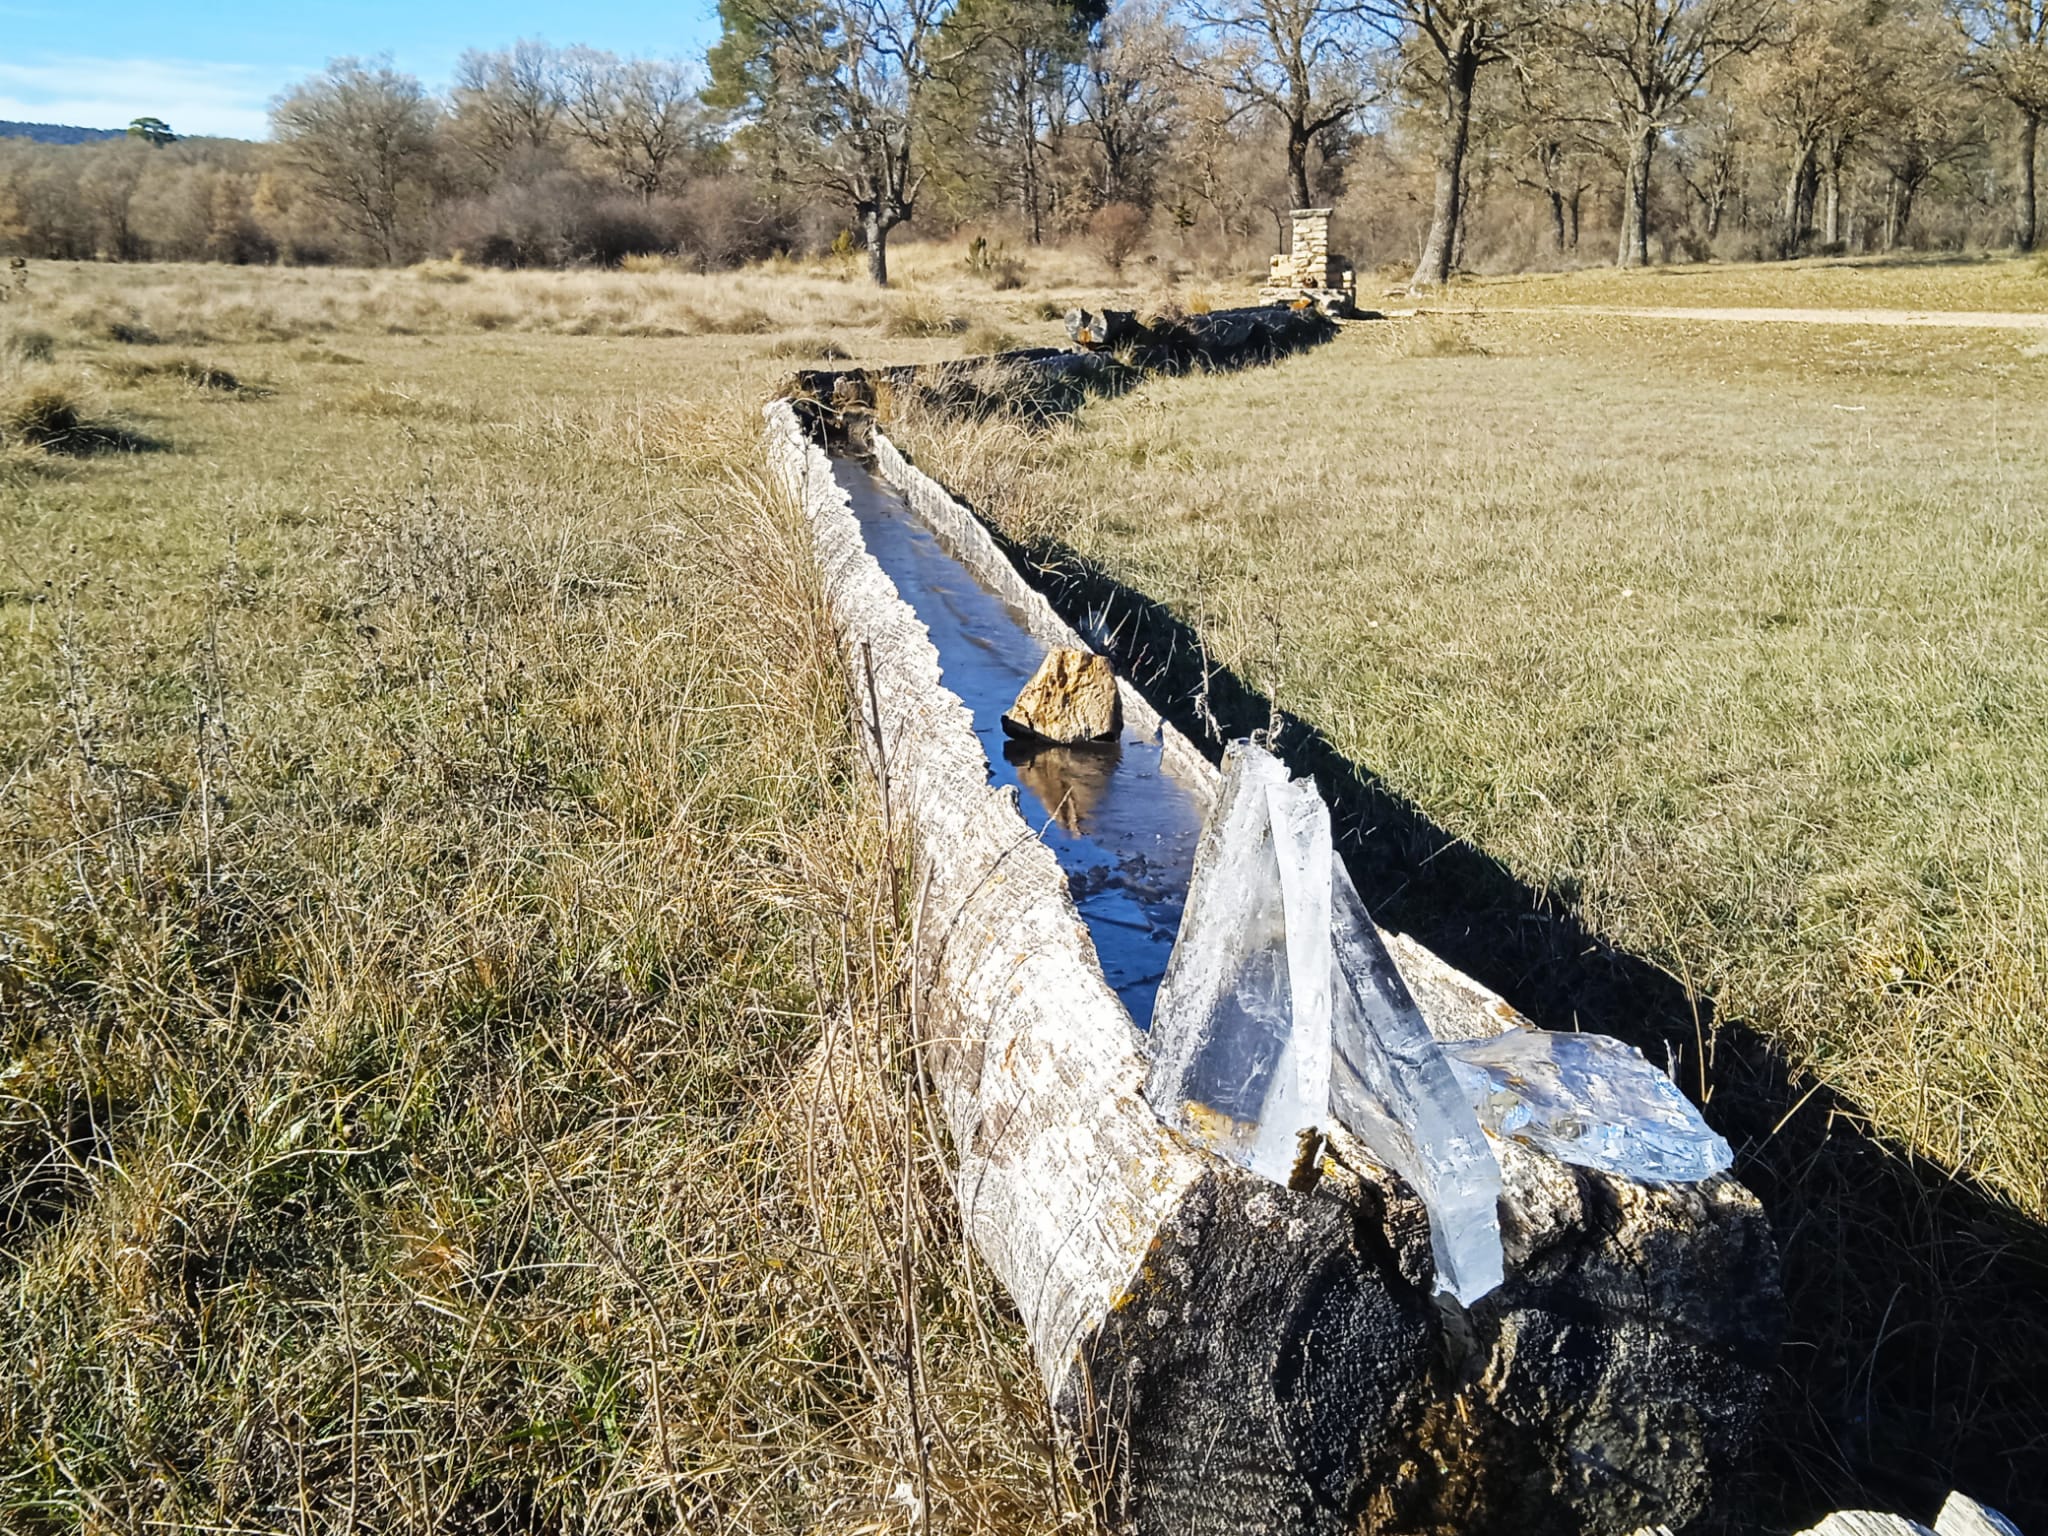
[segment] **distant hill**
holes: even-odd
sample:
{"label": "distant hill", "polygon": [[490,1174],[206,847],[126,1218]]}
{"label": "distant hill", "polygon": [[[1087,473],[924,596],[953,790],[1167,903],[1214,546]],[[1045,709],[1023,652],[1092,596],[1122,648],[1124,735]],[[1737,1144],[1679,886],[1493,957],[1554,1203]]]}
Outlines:
{"label": "distant hill", "polygon": [[124,137],[124,130],[87,128],[75,126],[7,121],[0,120],[0,137],[20,137],[44,143],[67,145]]}

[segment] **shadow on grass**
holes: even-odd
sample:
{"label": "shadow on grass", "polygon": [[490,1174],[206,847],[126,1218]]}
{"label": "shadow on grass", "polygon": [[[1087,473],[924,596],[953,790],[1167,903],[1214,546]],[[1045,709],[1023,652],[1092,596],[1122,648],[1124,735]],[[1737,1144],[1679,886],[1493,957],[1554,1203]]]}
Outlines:
{"label": "shadow on grass", "polygon": [[167,442],[117,424],[105,422],[83,422],[63,433],[46,439],[40,444],[47,453],[70,458],[86,458],[104,455],[167,452],[170,446]]}
{"label": "shadow on grass", "polygon": [[[1312,773],[1332,805],[1339,846],[1365,899],[1383,926],[1406,932],[1499,993],[1542,1028],[1613,1033],[1675,1071],[1738,1152],[1737,1173],[1763,1201],[1782,1251],[1790,1331],[1757,1450],[1707,1518],[1705,1529],[1800,1530],[1835,1508],[1880,1505],[1928,1522],[1951,1487],[1997,1506],[2027,1530],[2048,1529],[2048,1233],[2001,1196],[1872,1132],[1855,1106],[1795,1069],[1773,1042],[1738,1021],[1722,1019],[1661,967],[1612,945],[1477,848],[1450,835],[1303,721],[1283,719],[1280,746],[1292,766]],[[1226,740],[1273,722],[1271,702],[1229,670],[1209,667],[1191,627],[1066,548],[1023,550],[1003,539],[1007,551],[1077,629],[1107,636],[1117,666],[1213,758]]]}

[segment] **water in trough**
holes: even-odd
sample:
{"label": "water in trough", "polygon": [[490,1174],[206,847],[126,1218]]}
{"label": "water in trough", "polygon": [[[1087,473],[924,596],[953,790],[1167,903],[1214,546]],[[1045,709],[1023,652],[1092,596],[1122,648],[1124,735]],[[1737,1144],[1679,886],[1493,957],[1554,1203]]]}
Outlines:
{"label": "water in trough", "polygon": [[[894,487],[856,460],[832,461],[868,550],[929,632],[947,687],[968,706],[995,784],[1015,787],[1021,810],[1059,860],[1108,980],[1157,1051],[1146,1090],[1160,1114],[1229,1159],[1285,1184],[1304,1131],[1339,1121],[1420,1192],[1429,1211],[1440,1286],[1469,1305],[1502,1281],[1498,1167],[1481,1128],[1569,1161],[1652,1182],[1698,1180],[1727,1169],[1731,1152],[1664,1075],[1619,1041],[1514,1028],[1494,1039],[1447,1048],[1433,1037],[1331,844],[1328,812],[1314,786],[1249,742],[1227,755],[1217,818],[1203,842],[1207,789],[1175,777],[1160,739],[1129,719],[1118,741],[1063,747],[1009,740],[999,722],[1049,650],[1021,611],[981,583]],[[1154,1021],[1164,979],[1168,1012]]]}
{"label": "water in trough", "polygon": [[1177,780],[1165,764],[1161,741],[1128,721],[1118,741],[1065,747],[1033,745],[1006,737],[999,721],[1048,652],[1013,606],[983,588],[893,487],[858,462],[837,457],[833,473],[847,493],[868,549],[925,626],[938,652],[945,685],[967,704],[990,763],[992,782],[1015,786],[1025,820],[1040,832],[1066,872],[1074,898],[1091,934],[1105,974],[1141,1030],[1150,1026],[1155,997],[1177,934],[1203,818],[1203,800],[1194,787]]}

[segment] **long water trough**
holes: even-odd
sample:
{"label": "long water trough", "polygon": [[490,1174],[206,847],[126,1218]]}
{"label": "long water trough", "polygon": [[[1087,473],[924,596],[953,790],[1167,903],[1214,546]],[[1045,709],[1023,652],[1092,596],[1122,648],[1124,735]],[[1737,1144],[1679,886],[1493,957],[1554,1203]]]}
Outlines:
{"label": "long water trough", "polygon": [[[770,462],[809,518],[828,605],[862,690],[875,761],[920,873],[916,952],[920,1059],[949,1130],[964,1229],[1016,1303],[1061,1427],[1112,1530],[1187,1536],[1258,1531],[1336,1535],[1361,1529],[1621,1533],[1694,1515],[1752,1424],[1777,1329],[1774,1253],[1756,1200],[1731,1177],[1660,1186],[1572,1167],[1511,1144],[1499,1149],[1507,1282],[1467,1310],[1436,1295],[1427,1214],[1410,1185],[1349,1147],[1294,1189],[1252,1175],[1166,1126],[1145,1098],[1151,1006],[1175,939],[1204,815],[1219,791],[1218,770],[1123,679],[1124,732],[1113,744],[1029,750],[1005,738],[998,719],[1049,648],[1084,645],[970,513],[874,432],[872,459],[828,451],[786,401],[768,411]],[[1507,1003],[1407,940],[1389,938],[1395,962],[1438,1039],[1489,1037],[1519,1021]]]}
{"label": "long water trough", "polygon": [[1023,814],[1065,869],[1074,901],[1088,927],[1102,969],[1139,1029],[1149,1027],[1154,999],[1175,939],[1211,786],[1186,754],[1169,763],[1164,725],[1148,708],[1127,709],[1116,741],[1055,746],[1006,736],[999,719],[1051,647],[1015,594],[1006,598],[983,583],[893,485],[853,457],[835,460],[833,475],[846,492],[868,550],[929,631],[946,687],[969,708],[995,784],[1016,790]]}

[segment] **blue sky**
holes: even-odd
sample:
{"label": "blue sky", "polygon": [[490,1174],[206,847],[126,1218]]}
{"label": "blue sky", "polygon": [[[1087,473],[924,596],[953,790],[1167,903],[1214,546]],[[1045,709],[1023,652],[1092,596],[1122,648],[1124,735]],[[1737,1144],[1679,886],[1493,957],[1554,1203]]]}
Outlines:
{"label": "blue sky", "polygon": [[432,88],[444,86],[463,49],[501,47],[522,36],[657,56],[699,56],[716,34],[715,0],[614,0],[594,6],[532,0],[327,4],[225,0],[85,4],[78,0],[0,0],[0,118],[112,128],[145,114],[162,117],[179,132],[264,137],[268,101],[281,90],[338,56],[390,54],[398,67],[418,75]]}

